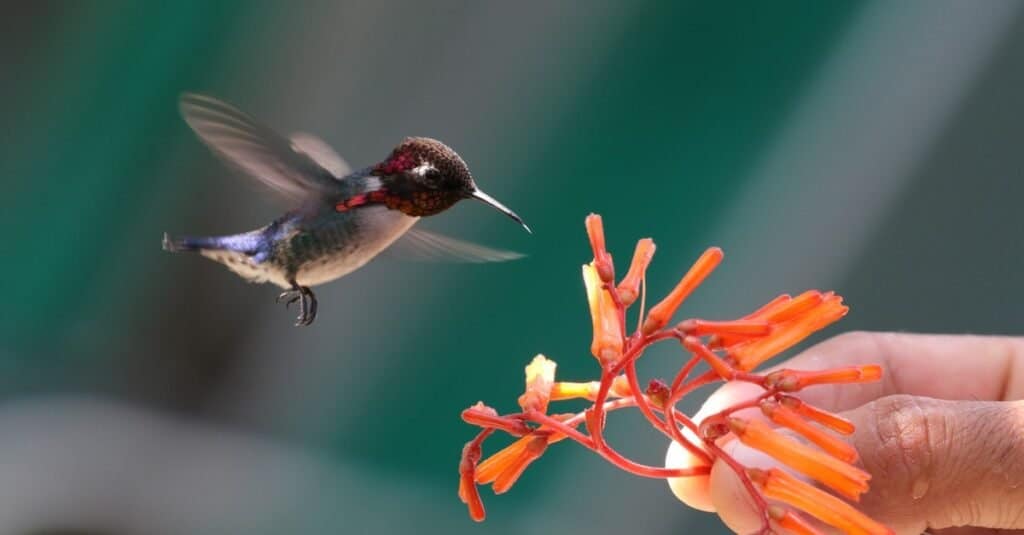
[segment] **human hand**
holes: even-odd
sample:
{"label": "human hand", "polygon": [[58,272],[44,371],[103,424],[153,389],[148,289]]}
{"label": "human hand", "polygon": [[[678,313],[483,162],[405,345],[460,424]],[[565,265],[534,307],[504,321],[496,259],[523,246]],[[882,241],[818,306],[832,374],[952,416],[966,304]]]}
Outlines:
{"label": "human hand", "polygon": [[[856,506],[869,516],[892,527],[899,534],[919,534],[927,528],[960,534],[990,533],[992,529],[1024,529],[1024,400],[1024,352],[1024,338],[876,333],[847,333],[815,346],[785,363],[785,368],[811,370],[877,363],[886,369],[881,382],[835,388],[820,386],[801,391],[801,398],[820,408],[841,413],[856,425],[856,433],[849,438],[859,452],[863,468],[872,474],[871,489]],[[745,489],[732,471],[718,461],[705,481],[689,479],[670,482],[677,496],[691,506],[716,512],[737,533],[755,532],[761,523]],[[730,383],[711,396],[696,416],[697,421],[755,393],[759,387],[746,383]],[[724,446],[745,466],[776,465],[772,460],[734,440]],[[676,467],[688,465],[693,460],[674,444],[667,462]],[[756,409],[747,416],[759,417]]]}

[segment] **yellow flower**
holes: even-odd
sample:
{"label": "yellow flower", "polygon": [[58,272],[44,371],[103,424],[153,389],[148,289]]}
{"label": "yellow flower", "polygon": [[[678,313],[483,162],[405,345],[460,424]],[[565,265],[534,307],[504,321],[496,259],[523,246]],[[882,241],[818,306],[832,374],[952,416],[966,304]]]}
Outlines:
{"label": "yellow flower", "polygon": [[535,410],[541,412],[546,412],[548,404],[551,398],[551,392],[554,385],[555,370],[557,366],[555,362],[548,359],[542,354],[538,354],[525,369],[526,381],[525,393],[518,400],[520,405],[524,412]]}

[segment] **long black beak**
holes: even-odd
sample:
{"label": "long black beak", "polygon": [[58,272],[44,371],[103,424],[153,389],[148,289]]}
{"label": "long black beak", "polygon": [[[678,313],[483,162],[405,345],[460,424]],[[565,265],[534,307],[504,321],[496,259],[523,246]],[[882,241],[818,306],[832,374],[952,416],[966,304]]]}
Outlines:
{"label": "long black beak", "polygon": [[471,195],[474,198],[479,200],[503,213],[521,225],[527,232],[533,234],[530,229],[517,214],[492,197],[478,189],[475,189]]}

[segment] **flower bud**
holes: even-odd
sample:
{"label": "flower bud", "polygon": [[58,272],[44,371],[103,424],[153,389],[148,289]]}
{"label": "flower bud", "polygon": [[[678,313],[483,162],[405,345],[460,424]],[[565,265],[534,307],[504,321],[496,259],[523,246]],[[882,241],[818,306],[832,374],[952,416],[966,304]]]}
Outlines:
{"label": "flower bud", "polygon": [[623,347],[623,338],[619,312],[608,291],[604,289],[594,264],[583,265],[583,276],[592,320],[593,338],[591,349],[592,354],[606,367],[614,365],[622,355]]}
{"label": "flower bud", "polygon": [[594,255],[594,265],[600,280],[604,283],[609,284],[613,284],[614,280],[614,266],[611,257],[606,249],[602,218],[596,214],[589,214],[585,220],[585,225]]}
{"label": "flower bud", "polygon": [[618,285],[617,290],[620,301],[624,306],[629,306],[634,303],[639,295],[640,284],[644,278],[646,270],[652,259],[655,251],[655,244],[649,237],[638,241],[630,267],[626,275]]}
{"label": "flower bud", "polygon": [[642,327],[643,334],[650,335],[665,326],[685,299],[696,289],[717,266],[721,261],[724,255],[721,249],[717,247],[711,247],[705,251],[670,293],[660,302],[651,309]]}

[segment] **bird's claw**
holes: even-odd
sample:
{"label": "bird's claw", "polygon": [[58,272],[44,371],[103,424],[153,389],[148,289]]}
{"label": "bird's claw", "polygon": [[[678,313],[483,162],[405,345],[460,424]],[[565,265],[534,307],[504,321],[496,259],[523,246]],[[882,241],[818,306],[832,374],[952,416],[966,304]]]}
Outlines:
{"label": "bird's claw", "polygon": [[289,290],[284,292],[283,292],[277,297],[276,302],[280,303],[284,300],[286,308],[290,308],[290,306],[301,299],[302,295],[300,291],[296,290]]}
{"label": "bird's claw", "polygon": [[312,324],[316,317],[318,305],[316,297],[308,287],[295,285],[297,286],[283,292],[277,297],[276,302],[280,303],[284,302],[287,309],[296,302],[300,302],[300,312],[296,321],[295,326],[307,326]]}

